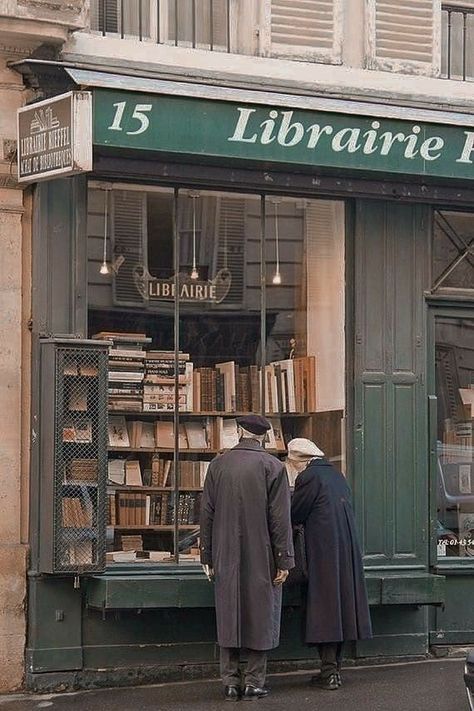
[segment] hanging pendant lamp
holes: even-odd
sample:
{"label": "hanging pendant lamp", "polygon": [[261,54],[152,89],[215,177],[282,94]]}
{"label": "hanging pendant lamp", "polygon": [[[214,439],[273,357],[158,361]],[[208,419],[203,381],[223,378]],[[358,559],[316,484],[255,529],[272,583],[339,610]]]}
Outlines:
{"label": "hanging pendant lamp", "polygon": [[199,274],[197,269],[196,258],[196,200],[199,196],[199,193],[194,191],[189,193],[192,200],[192,269],[190,275],[191,279],[195,280],[199,279]]}
{"label": "hanging pendant lamp", "polygon": [[278,204],[277,200],[274,200],[274,204],[275,234],[275,239],[276,265],[275,272],[272,279],[272,283],[275,285],[280,285],[282,281],[281,279],[280,266],[279,243],[279,235],[278,212]]}
{"label": "hanging pendant lamp", "polygon": [[111,272],[107,261],[107,242],[108,220],[108,195],[109,191],[107,188],[104,192],[105,199],[104,210],[104,228],[103,251],[103,260],[99,270],[100,275],[107,275]]}

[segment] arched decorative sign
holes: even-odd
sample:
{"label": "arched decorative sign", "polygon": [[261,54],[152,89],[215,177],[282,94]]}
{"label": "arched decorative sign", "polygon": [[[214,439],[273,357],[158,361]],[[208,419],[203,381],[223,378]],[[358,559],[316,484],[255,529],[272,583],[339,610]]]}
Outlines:
{"label": "arched decorative sign", "polygon": [[[220,303],[227,297],[232,281],[231,272],[227,269],[220,269],[213,280],[193,280],[187,272],[178,274],[179,292],[179,298],[181,302],[192,303]],[[175,297],[175,278],[161,279],[154,277],[141,265],[137,265],[133,273],[135,286],[143,298],[148,301],[173,301]]]}

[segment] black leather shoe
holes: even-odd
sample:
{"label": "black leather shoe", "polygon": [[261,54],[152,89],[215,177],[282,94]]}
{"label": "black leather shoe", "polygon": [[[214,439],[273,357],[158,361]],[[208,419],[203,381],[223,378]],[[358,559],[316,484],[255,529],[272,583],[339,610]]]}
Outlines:
{"label": "black leather shoe", "polygon": [[312,677],[311,681],[312,685],[314,685],[322,689],[329,690],[336,690],[340,687],[342,682],[338,673],[334,673],[327,677],[322,677],[319,675]]}
{"label": "black leather shoe", "polygon": [[240,700],[241,695],[240,690],[240,688],[236,686],[226,686],[224,689],[224,699],[227,701],[236,701]]}
{"label": "black leather shoe", "polygon": [[254,700],[267,697],[270,692],[269,689],[265,687],[261,688],[250,685],[246,685],[244,691],[242,699],[247,700]]}

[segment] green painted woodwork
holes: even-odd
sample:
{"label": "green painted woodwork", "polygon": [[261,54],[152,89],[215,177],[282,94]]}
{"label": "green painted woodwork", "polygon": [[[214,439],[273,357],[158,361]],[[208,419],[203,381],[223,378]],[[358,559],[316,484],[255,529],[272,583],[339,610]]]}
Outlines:
{"label": "green painted woodwork", "polygon": [[62,671],[82,669],[83,664],[82,641],[82,590],[73,588],[73,577],[32,576],[28,580],[28,607],[29,619],[26,655],[26,667],[30,672]]}
{"label": "green painted woodwork", "polygon": [[429,210],[425,206],[403,205],[361,200],[356,204],[355,254],[355,297],[354,396],[354,463],[352,475],[356,515],[360,531],[366,566],[396,566],[416,571],[427,567],[429,509],[428,504],[427,428],[424,371],[425,318],[423,297],[429,224]]}
{"label": "green painted woodwork", "polygon": [[435,611],[430,639],[433,644],[474,644],[474,607],[473,603],[474,571],[463,571],[458,569],[446,574],[446,599],[444,607]]}
{"label": "green painted woodwork", "polygon": [[[179,569],[170,574],[146,572],[140,575],[134,574],[106,574],[92,577],[88,580],[86,599],[87,605],[95,609],[112,610],[175,608],[205,608],[214,606],[214,597],[212,584],[200,573],[181,575]],[[366,575],[369,600],[370,605],[437,604],[444,602],[444,577],[415,571],[402,573],[389,571],[377,573],[373,572]],[[284,591],[284,606],[299,606],[301,602],[299,587],[286,587]]]}
{"label": "green painted woodwork", "polygon": [[284,110],[274,106],[242,105],[228,101],[217,101],[97,89],[94,93],[94,144],[104,146],[179,154],[347,169],[353,169],[428,176],[440,176],[473,179],[474,131],[460,126],[451,126],[303,110]]}

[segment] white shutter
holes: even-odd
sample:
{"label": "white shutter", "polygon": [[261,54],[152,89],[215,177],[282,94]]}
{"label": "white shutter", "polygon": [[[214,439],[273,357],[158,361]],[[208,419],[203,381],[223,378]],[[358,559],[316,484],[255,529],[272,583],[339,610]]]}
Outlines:
{"label": "white shutter", "polygon": [[228,294],[222,303],[223,307],[230,304],[242,304],[245,286],[244,279],[245,249],[245,200],[232,197],[223,197],[217,200],[217,218],[216,222],[217,232],[215,243],[216,247],[213,279],[218,271],[222,269],[228,269],[231,274],[231,284]]}
{"label": "white shutter", "polygon": [[[119,30],[119,8],[118,4],[120,0],[105,0],[104,4],[102,0],[91,0],[90,7],[90,22],[91,30],[109,33],[117,33]],[[104,15],[104,8],[105,10],[105,18]]]}
{"label": "white shutter", "polygon": [[342,16],[343,0],[264,0],[265,14],[263,21],[264,27],[264,45],[263,50],[265,54],[292,59],[337,63],[341,63],[342,39]]}
{"label": "white shutter", "polygon": [[370,68],[421,74],[437,74],[439,70],[440,56],[441,9],[440,0],[368,0],[368,58]]}
{"label": "white shutter", "polygon": [[[151,13],[150,0],[127,0],[123,5],[123,15],[122,19],[124,36],[128,36],[136,38],[140,37],[143,39],[152,37],[152,33],[151,29],[150,20]],[[141,23],[140,20],[140,10],[141,12]]]}
{"label": "white shutter", "polygon": [[112,261],[122,255],[124,260],[113,279],[113,288],[114,304],[138,306],[143,304],[144,300],[136,287],[134,279],[134,271],[136,266],[142,266],[147,269],[147,229],[146,206],[146,193],[122,190],[113,190],[112,195],[112,227],[113,249]]}

